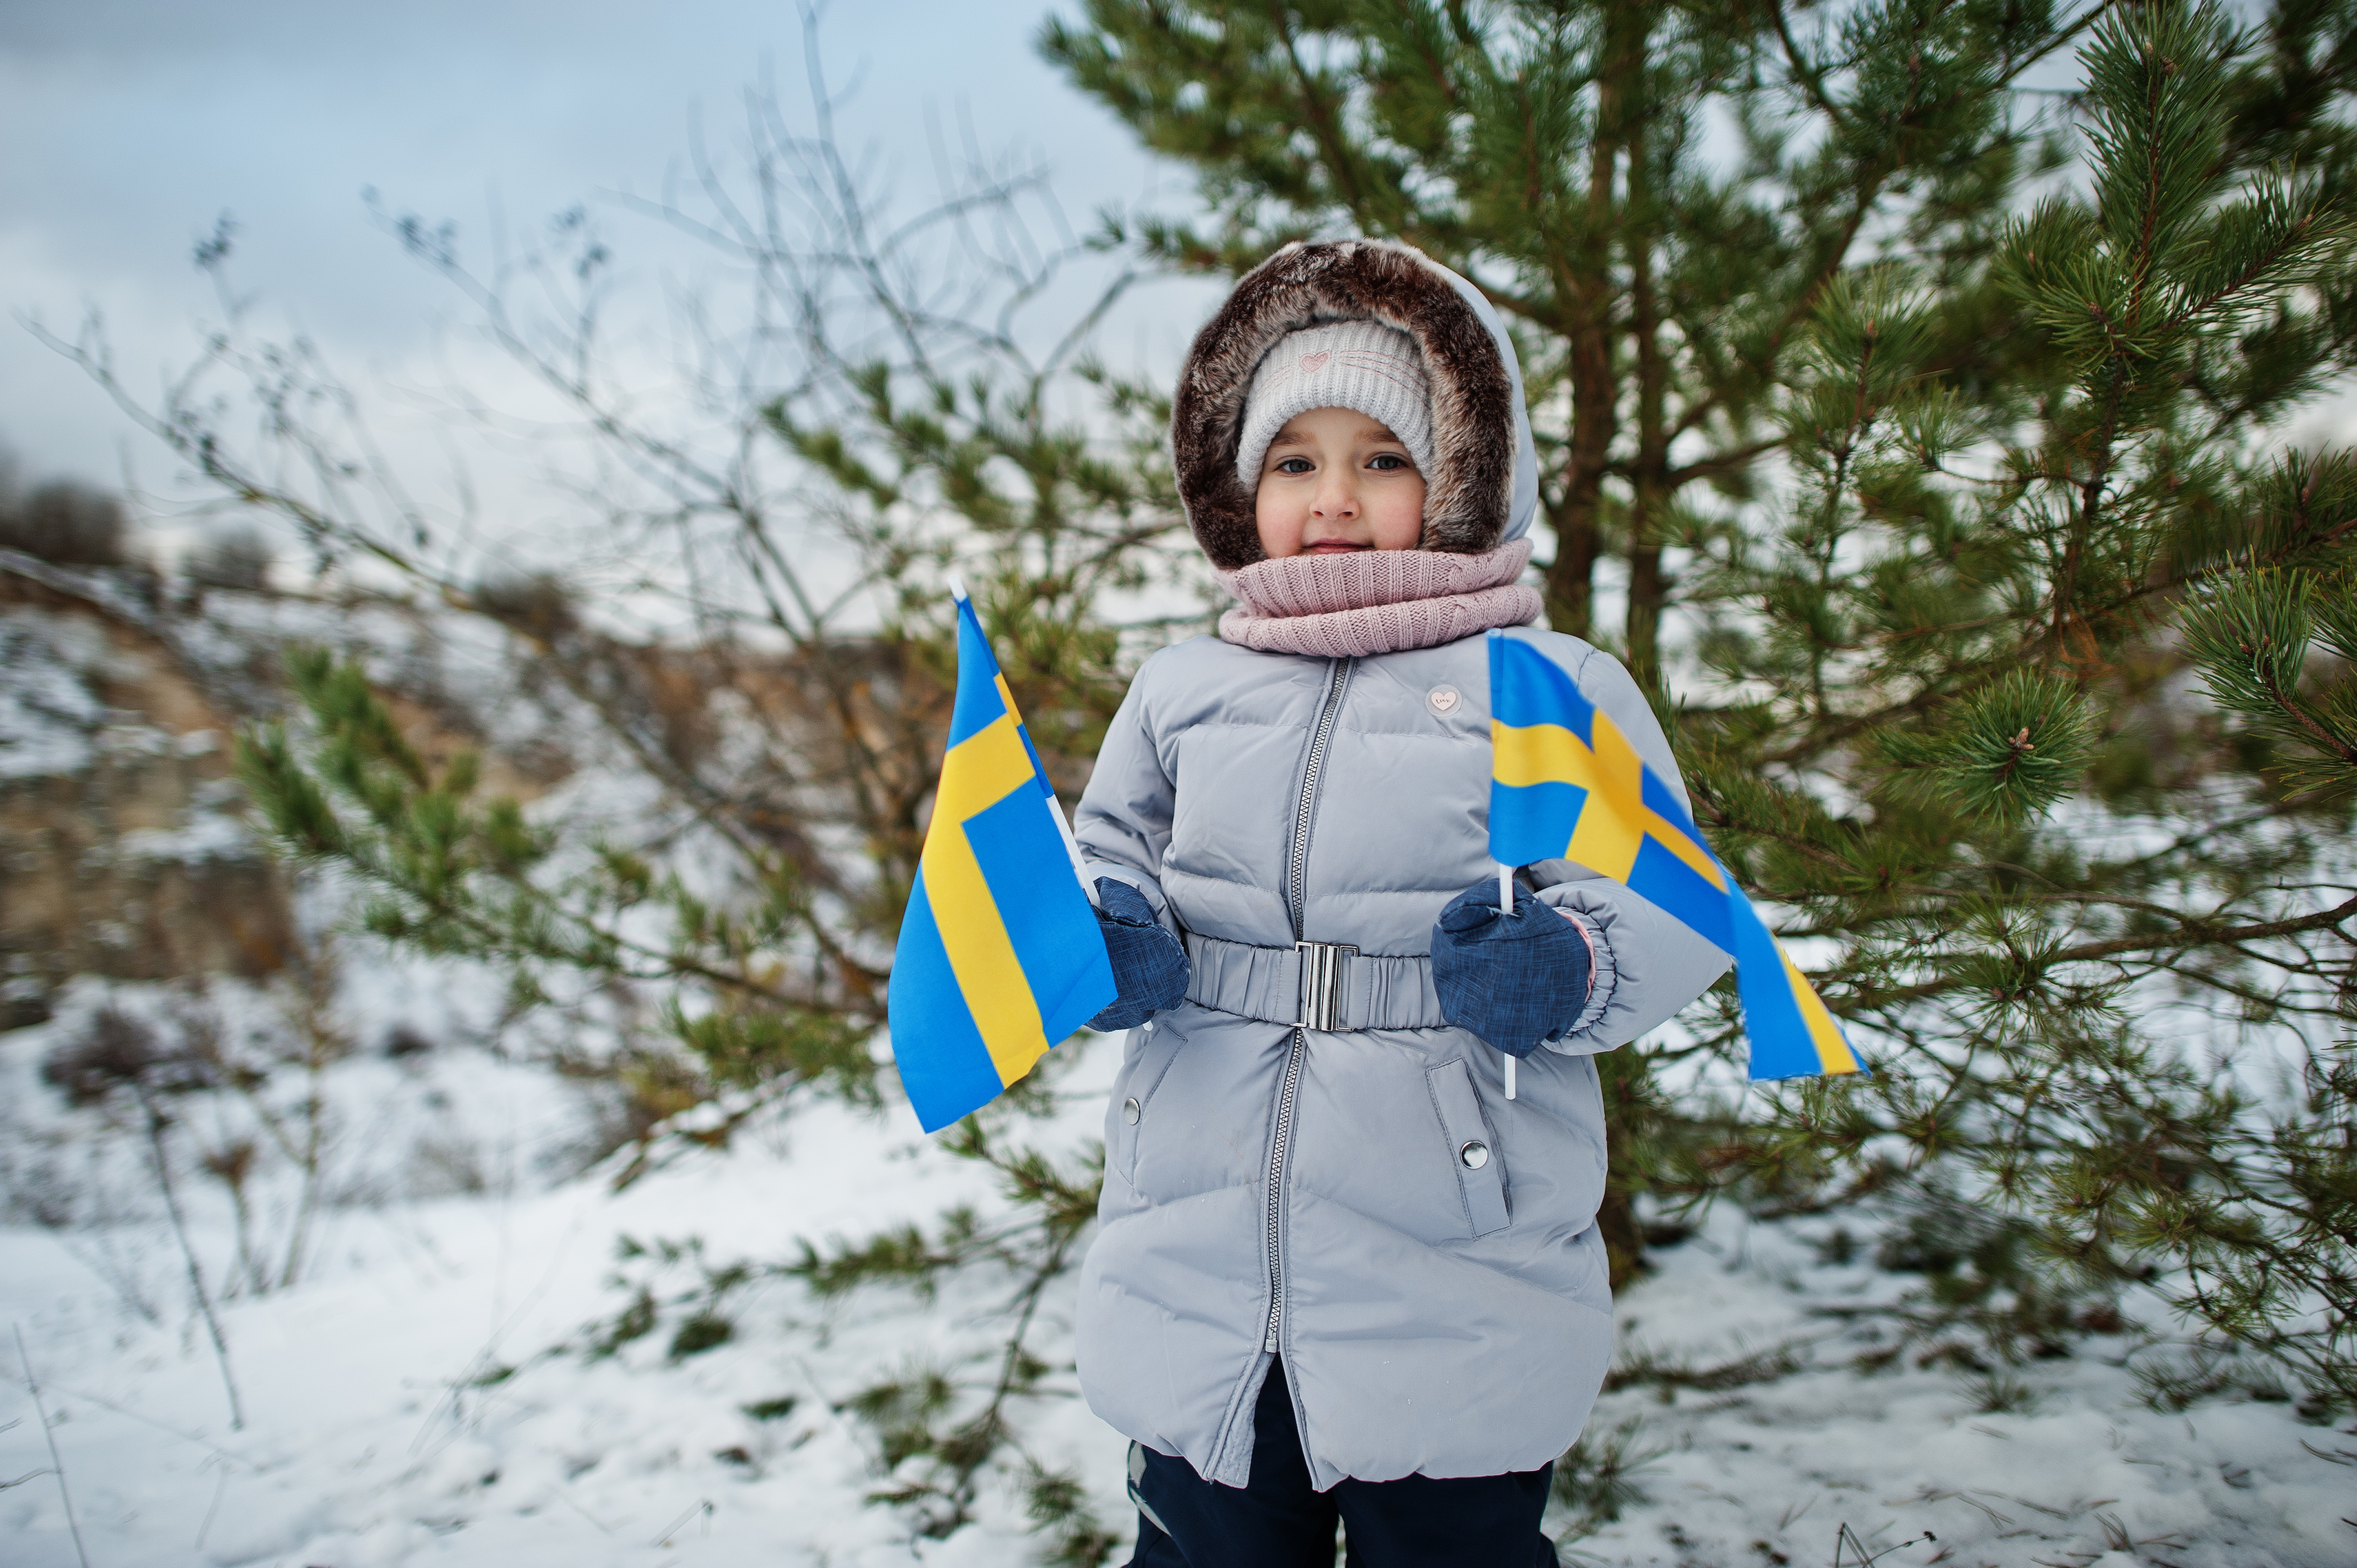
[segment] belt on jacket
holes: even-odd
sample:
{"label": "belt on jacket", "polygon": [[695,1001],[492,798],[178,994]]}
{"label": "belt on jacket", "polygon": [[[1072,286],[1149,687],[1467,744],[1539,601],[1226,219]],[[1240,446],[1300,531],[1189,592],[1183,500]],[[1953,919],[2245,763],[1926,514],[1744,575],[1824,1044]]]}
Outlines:
{"label": "belt on jacket", "polygon": [[1188,932],[1182,936],[1190,969],[1187,1000],[1216,1011],[1325,1032],[1441,1027],[1445,1025],[1427,955],[1365,955],[1348,944],[1300,942],[1290,948],[1262,947]]}

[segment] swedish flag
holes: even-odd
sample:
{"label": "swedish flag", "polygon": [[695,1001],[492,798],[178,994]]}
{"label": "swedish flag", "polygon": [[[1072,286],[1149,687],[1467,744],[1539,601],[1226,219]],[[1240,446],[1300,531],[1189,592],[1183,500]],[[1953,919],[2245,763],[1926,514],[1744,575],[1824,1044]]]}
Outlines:
{"label": "swedish flag", "polygon": [[1116,998],[1117,986],[1088,899],[1074,875],[1079,863],[1056,799],[969,601],[958,594],[958,679],[950,736],[917,878],[899,937],[888,993],[888,1034],[903,1085],[925,1131],[935,1132],[987,1103],[1030,1070],[1042,1054]]}
{"label": "swedish flag", "polygon": [[1821,999],[1765,927],[1748,897],[1707,847],[1676,795],[1642,760],[1614,723],[1585,696],[1562,667],[1528,644],[1494,630],[1489,642],[1493,769],[1490,812],[1490,854],[1506,866],[1565,858],[1624,885],[1733,956],[1750,1044],[1750,1076],[1754,1080],[1860,1071],[1861,1067]]}

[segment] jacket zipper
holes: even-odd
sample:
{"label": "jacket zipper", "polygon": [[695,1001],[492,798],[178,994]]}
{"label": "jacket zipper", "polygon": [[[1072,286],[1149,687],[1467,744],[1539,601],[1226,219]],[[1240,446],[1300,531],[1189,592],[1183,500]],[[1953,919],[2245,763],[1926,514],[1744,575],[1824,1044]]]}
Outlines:
{"label": "jacket zipper", "polygon": [[[1265,1351],[1276,1353],[1284,1300],[1281,1247],[1282,1187],[1298,1085],[1306,1047],[1306,1029],[1297,1024],[1289,1046],[1267,1176],[1266,1250],[1271,1297],[1264,1341]],[[1355,661],[1340,659],[1332,667],[1329,689],[1314,731],[1298,797],[1288,865],[1288,887],[1292,929],[1297,941],[1304,939],[1306,914],[1306,866],[1317,788],[1329,739]]]}

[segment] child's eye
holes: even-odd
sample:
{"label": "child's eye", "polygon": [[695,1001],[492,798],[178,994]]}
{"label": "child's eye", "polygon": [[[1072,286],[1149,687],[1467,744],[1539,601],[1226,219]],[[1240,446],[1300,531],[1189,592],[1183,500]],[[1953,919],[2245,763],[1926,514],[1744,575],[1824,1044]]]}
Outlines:
{"label": "child's eye", "polygon": [[1275,472],[1287,475],[1301,475],[1312,471],[1313,466],[1309,460],[1297,456],[1279,460],[1275,467]]}
{"label": "child's eye", "polygon": [[1368,466],[1376,471],[1390,472],[1411,467],[1409,460],[1401,455],[1394,453],[1381,453],[1371,458]]}

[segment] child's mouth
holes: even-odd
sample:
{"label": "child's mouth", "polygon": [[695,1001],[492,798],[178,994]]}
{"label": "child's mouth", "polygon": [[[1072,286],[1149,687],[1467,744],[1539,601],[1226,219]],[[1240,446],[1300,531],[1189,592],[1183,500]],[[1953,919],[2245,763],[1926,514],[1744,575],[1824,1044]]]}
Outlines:
{"label": "child's mouth", "polygon": [[1335,540],[1325,540],[1305,546],[1304,554],[1336,554],[1363,551],[1373,547],[1369,543]]}

